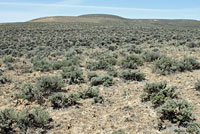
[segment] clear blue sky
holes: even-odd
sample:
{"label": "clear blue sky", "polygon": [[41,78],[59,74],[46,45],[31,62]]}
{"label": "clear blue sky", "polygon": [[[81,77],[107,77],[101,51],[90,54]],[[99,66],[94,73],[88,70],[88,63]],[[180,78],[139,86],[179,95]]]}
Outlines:
{"label": "clear blue sky", "polygon": [[49,16],[76,16],[84,14],[111,14],[118,15],[123,17],[132,18],[141,18],[152,19],[150,18],[159,19],[193,19],[200,20],[200,0],[0,0],[0,22],[21,22],[40,17]]}

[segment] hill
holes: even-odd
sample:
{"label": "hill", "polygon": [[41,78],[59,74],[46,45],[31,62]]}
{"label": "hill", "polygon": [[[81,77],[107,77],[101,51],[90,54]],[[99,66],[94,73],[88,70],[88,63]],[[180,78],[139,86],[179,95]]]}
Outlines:
{"label": "hill", "polygon": [[64,22],[62,23],[71,22],[76,22],[95,23],[102,23],[110,24],[110,23],[114,24],[118,24],[127,25],[127,24],[145,26],[152,26],[177,27],[177,26],[184,27],[200,27],[200,21],[195,20],[191,20],[169,19],[132,19],[124,18],[119,16],[106,14],[86,14],[88,15],[74,16],[57,16],[45,17],[34,19],[27,22]]}

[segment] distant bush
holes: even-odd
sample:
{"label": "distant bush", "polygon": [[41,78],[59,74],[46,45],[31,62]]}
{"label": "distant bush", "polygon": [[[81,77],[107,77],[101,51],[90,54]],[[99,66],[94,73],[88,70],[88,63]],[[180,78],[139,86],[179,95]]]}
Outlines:
{"label": "distant bush", "polygon": [[131,80],[140,81],[145,80],[145,74],[141,72],[138,70],[123,70],[122,73],[121,71],[119,75],[121,79],[122,78],[125,80]]}
{"label": "distant bush", "polygon": [[83,91],[84,92],[79,92],[79,97],[83,99],[85,99],[97,97],[99,96],[99,89],[97,88],[93,88],[89,87],[89,88]]}
{"label": "distant bush", "polygon": [[170,73],[175,73],[179,68],[179,66],[178,66],[176,61],[172,60],[172,59],[167,57],[163,57],[163,58],[157,60],[153,62],[153,72],[159,73],[163,75],[172,74]]}
{"label": "distant bush", "polygon": [[180,61],[179,61],[178,65],[179,63],[179,71],[182,72],[187,71],[185,70],[189,71],[196,70],[196,69],[200,69],[200,64],[195,58],[191,57],[184,57],[184,59]]}
{"label": "distant bush", "polygon": [[200,91],[200,80],[198,80],[195,84],[195,89],[198,91]]}
{"label": "distant bush", "polygon": [[186,127],[190,124],[188,123],[195,121],[195,119],[192,113],[192,109],[193,109],[191,105],[185,100],[169,99],[165,101],[165,103],[158,108],[157,113],[158,111],[158,116],[162,121],[164,120],[168,120],[172,122],[173,123],[177,123],[178,125],[179,126]]}
{"label": "distant bush", "polygon": [[124,130],[120,130],[122,129],[112,132],[112,134],[125,134]]}
{"label": "distant bush", "polygon": [[115,56],[111,55],[107,55],[105,56],[101,56],[97,57],[97,61],[91,62],[93,61],[86,62],[86,67],[87,69],[95,71],[96,70],[110,70],[110,69],[114,64],[115,66],[117,62],[117,58]]}
{"label": "distant bush", "polygon": [[99,85],[108,86],[106,87],[113,85],[113,77],[112,77],[108,75],[102,75],[104,76],[100,76],[92,78],[90,83],[92,87],[93,86],[97,86]]}
{"label": "distant bush", "polygon": [[52,93],[56,92],[61,91],[61,90],[64,85],[63,86],[63,82],[62,78],[61,78],[57,76],[42,76],[38,78],[37,79],[36,84],[37,92],[40,92],[38,93],[44,95],[42,96],[50,95]]}
{"label": "distant bush", "polygon": [[47,59],[43,59],[38,57],[31,59],[31,61],[33,64],[33,69],[37,71],[46,72],[50,71],[52,68],[51,64]]}
{"label": "distant bush", "polygon": [[139,47],[135,45],[129,45],[127,49],[127,52],[132,53],[130,54],[134,53],[138,54],[142,53],[142,49]]}
{"label": "distant bush", "polygon": [[111,65],[116,65],[117,61],[117,56],[113,55],[106,55],[98,58],[99,62],[101,61],[102,62],[106,62]]}
{"label": "distant bush", "polygon": [[200,43],[190,42],[186,44],[187,47],[192,48],[200,47]]}
{"label": "distant bush", "polygon": [[137,69],[137,67],[143,65],[143,61],[142,58],[136,55],[130,55],[126,57],[121,61],[121,67],[131,69]]}
{"label": "distant bush", "polygon": [[78,84],[83,83],[85,82],[82,69],[78,67],[74,66],[69,66],[71,67],[66,67],[62,69],[62,73],[61,73],[63,78],[66,79],[68,84]]}
{"label": "distant bush", "polygon": [[104,97],[102,96],[97,96],[99,97],[94,97],[93,102],[93,104],[99,103],[103,103],[104,101]]}
{"label": "distant bush", "polygon": [[105,60],[98,60],[100,61],[95,62],[97,61],[93,62],[89,61],[90,62],[86,62],[86,67],[87,69],[95,71],[96,70],[106,70],[110,68],[111,64],[110,64]]}
{"label": "distant bush", "polygon": [[0,86],[2,84],[11,83],[12,80],[11,79],[9,76],[2,75],[1,77],[0,75]]}
{"label": "distant bush", "polygon": [[152,62],[163,57],[159,52],[150,51],[146,51],[142,53],[142,57],[144,60],[144,61],[148,62]]}
{"label": "distant bush", "polygon": [[15,61],[15,59],[10,55],[8,55],[4,57],[3,60],[4,63],[11,63]]}
{"label": "distant bush", "polygon": [[70,57],[66,57],[66,61],[65,59],[62,63],[64,67],[75,66],[79,66],[81,62],[81,59],[80,61],[81,57],[76,56],[72,56],[69,58]]}
{"label": "distant bush", "polygon": [[161,82],[157,83],[150,83],[146,84],[146,85],[143,90],[144,92],[141,97],[142,99],[142,101],[150,101],[155,105],[153,106],[157,107],[165,103],[166,100],[171,99],[177,98],[177,96],[175,92],[176,87],[168,87],[167,89],[167,83],[165,82]]}
{"label": "distant bush", "polygon": [[89,80],[90,81],[93,77],[97,77],[98,75],[97,76],[96,72],[89,72],[87,75],[87,76]]}
{"label": "distant bush", "polygon": [[108,74],[109,75],[113,77],[118,77],[118,75],[119,75],[117,71],[109,71]]}
{"label": "distant bush", "polygon": [[35,100],[36,95],[36,91],[35,90],[31,84],[25,84],[21,87],[20,92],[20,93],[15,96],[18,98],[20,98],[25,99],[29,101],[31,101]]}
{"label": "distant bush", "polygon": [[62,68],[63,66],[63,62],[61,61],[52,61],[51,64],[53,70],[58,70]]}
{"label": "distant bush", "polygon": [[48,126],[51,120],[52,120],[49,116],[48,112],[40,108],[34,108],[31,110],[24,110],[17,112],[11,109],[6,109],[2,111],[0,111],[0,133],[4,134],[11,133],[15,133],[13,132],[17,129],[16,128],[20,129],[20,132],[27,133],[28,128],[33,128],[33,129],[37,128],[41,128],[45,129],[45,126]]}
{"label": "distant bush", "polygon": [[163,75],[165,75],[177,72],[191,71],[196,69],[200,69],[200,64],[195,58],[191,57],[184,57],[184,59],[179,61],[172,60],[172,59],[167,57],[163,57],[163,58],[157,60],[153,62],[153,72],[159,73]]}
{"label": "distant bush", "polygon": [[71,106],[77,104],[77,101],[80,99],[78,95],[74,94],[72,94],[68,97],[65,96],[60,93],[56,93],[52,95],[47,99],[51,102],[52,107],[56,109],[57,108],[63,108]]}

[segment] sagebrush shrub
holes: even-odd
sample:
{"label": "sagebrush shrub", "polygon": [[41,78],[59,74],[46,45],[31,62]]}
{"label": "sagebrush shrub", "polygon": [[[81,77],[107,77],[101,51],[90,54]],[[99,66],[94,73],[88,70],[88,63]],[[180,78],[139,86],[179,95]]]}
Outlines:
{"label": "sagebrush shrub", "polygon": [[104,76],[100,76],[92,78],[90,84],[92,86],[96,86],[100,85],[107,86],[107,87],[113,85],[113,77],[112,77],[108,75],[102,75]]}
{"label": "sagebrush shrub", "polygon": [[145,80],[145,74],[141,72],[138,70],[124,70],[120,72],[119,77],[125,80],[130,80],[133,81],[131,80],[140,81]]}
{"label": "sagebrush shrub", "polygon": [[79,92],[79,97],[83,99],[85,99],[97,97],[99,96],[99,90],[100,89],[96,88],[89,87],[89,88],[83,91],[84,92]]}
{"label": "sagebrush shrub", "polygon": [[142,101],[151,101],[155,107],[157,107],[165,103],[168,99],[172,99],[177,98],[177,94],[175,92],[176,87],[167,87],[167,82],[160,82],[158,83],[150,83],[146,84],[146,85],[143,90],[144,91],[144,95],[143,93],[141,97],[142,99]]}
{"label": "sagebrush shrub", "polygon": [[51,64],[53,70],[58,70],[62,68],[63,66],[63,62],[61,61],[52,61]]}
{"label": "sagebrush shrub", "polygon": [[0,86],[2,84],[11,83],[12,81],[10,77],[8,76],[6,76],[2,75],[4,76],[0,76]]}
{"label": "sagebrush shrub", "polygon": [[200,43],[190,42],[185,45],[190,48],[200,47]]}
{"label": "sagebrush shrub", "polygon": [[41,128],[45,129],[44,127],[48,125],[49,125],[50,121],[52,121],[52,119],[50,117],[48,112],[43,109],[38,107],[39,108],[34,108],[31,110],[23,110],[16,112],[12,109],[6,109],[2,111],[0,111],[0,133],[4,134],[13,133],[16,129],[17,128],[23,133],[27,133],[28,128],[33,128],[33,129],[37,128]]}
{"label": "sagebrush shrub", "polygon": [[13,116],[13,112],[14,114],[13,110],[8,109],[4,109],[6,110],[0,111],[0,133],[3,134],[11,133],[13,130],[13,124],[16,123],[12,120]]}
{"label": "sagebrush shrub", "polygon": [[109,75],[113,77],[118,77],[119,73],[118,72],[113,70],[114,71],[109,71],[108,74]]}
{"label": "sagebrush shrub", "polygon": [[200,80],[198,80],[195,84],[195,89],[198,91],[200,91]]}
{"label": "sagebrush shrub", "polygon": [[113,132],[111,133],[113,134],[125,134],[124,130],[121,129]]}
{"label": "sagebrush shrub", "polygon": [[153,62],[153,69],[152,67],[153,72],[159,73],[163,75],[165,75],[177,72],[191,71],[196,69],[200,69],[200,64],[195,58],[191,57],[184,57],[184,59],[179,61],[176,61],[170,58],[166,57],[162,57],[162,58],[157,60]]}
{"label": "sagebrush shrub", "polygon": [[3,62],[6,63],[11,63],[15,61],[15,59],[10,55],[6,55],[8,56],[3,57]]}
{"label": "sagebrush shrub", "polygon": [[121,66],[122,68],[133,69],[137,69],[137,67],[143,65],[143,61],[142,58],[136,55],[130,55],[126,57],[121,61]]}
{"label": "sagebrush shrub", "polygon": [[67,67],[63,68],[61,73],[63,78],[66,79],[68,84],[78,84],[83,83],[85,82],[82,69],[78,67],[74,66],[69,66],[71,67]]}
{"label": "sagebrush shrub", "polygon": [[50,71],[52,68],[51,64],[48,60],[43,58],[44,59],[37,57],[32,59],[31,60],[31,61],[33,65],[33,69],[37,71],[46,72]]}
{"label": "sagebrush shrub", "polygon": [[53,108],[55,109],[60,108],[64,108],[74,105],[78,104],[77,101],[81,98],[76,94],[71,94],[67,97],[63,95],[60,93],[56,93],[54,94],[50,96],[49,96],[48,100],[50,101]]}
{"label": "sagebrush shrub", "polygon": [[142,57],[144,60],[144,61],[148,62],[152,62],[163,57],[159,52],[150,51],[146,51],[142,53]]}
{"label": "sagebrush shrub", "polygon": [[138,54],[142,53],[142,49],[139,47],[135,45],[129,45],[127,49],[127,52],[132,53],[130,54],[134,53]]}
{"label": "sagebrush shrub", "polygon": [[35,100],[36,94],[36,92],[34,88],[31,84],[24,84],[20,89],[20,93],[16,95],[17,98],[28,99],[26,100],[31,101]]}
{"label": "sagebrush shrub", "polygon": [[66,58],[66,60],[62,61],[62,63],[64,67],[75,66],[79,66],[81,62],[80,58],[81,60],[81,58],[77,56],[73,56],[69,58]]}
{"label": "sagebrush shrub", "polygon": [[50,76],[46,75],[48,76],[42,76],[38,78],[37,79],[36,84],[36,88],[38,93],[44,95],[42,96],[50,95],[52,93],[56,92],[61,91],[62,87],[63,89],[64,84],[62,78],[57,76]]}
{"label": "sagebrush shrub", "polygon": [[172,123],[176,123],[180,126],[186,127],[190,124],[189,123],[194,121],[195,119],[192,113],[192,109],[193,109],[191,105],[185,100],[169,99],[164,103],[164,104],[159,107],[157,111],[158,113],[158,119],[159,117],[162,121],[164,120],[168,120],[172,122]]}
{"label": "sagebrush shrub", "polygon": [[182,72],[187,71],[185,70],[189,71],[196,70],[196,69],[200,69],[200,63],[193,57],[184,57],[184,59],[180,61],[179,62],[179,71]]}
{"label": "sagebrush shrub", "polygon": [[97,77],[98,76],[96,72],[89,72],[87,75],[87,76],[90,81],[93,77]]}

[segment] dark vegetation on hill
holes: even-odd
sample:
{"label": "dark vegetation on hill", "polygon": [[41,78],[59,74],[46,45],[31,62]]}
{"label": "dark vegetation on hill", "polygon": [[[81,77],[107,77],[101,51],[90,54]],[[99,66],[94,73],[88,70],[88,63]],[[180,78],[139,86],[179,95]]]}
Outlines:
{"label": "dark vegetation on hill", "polygon": [[128,25],[136,25],[141,26],[139,25],[148,26],[162,26],[167,27],[165,26],[174,27],[186,27],[190,28],[191,27],[196,28],[194,27],[199,27],[200,23],[200,21],[192,20],[178,20],[173,19],[169,20],[165,19],[132,19],[124,18],[119,16],[106,14],[86,14],[88,15],[72,16],[56,16],[40,18],[34,19],[29,22],[84,22],[95,23],[108,24],[117,25],[115,24]]}

